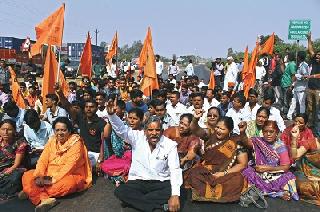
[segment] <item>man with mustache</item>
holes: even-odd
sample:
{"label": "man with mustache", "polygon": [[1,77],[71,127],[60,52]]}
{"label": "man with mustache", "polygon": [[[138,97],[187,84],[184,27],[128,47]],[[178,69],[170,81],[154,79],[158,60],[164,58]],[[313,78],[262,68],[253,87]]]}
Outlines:
{"label": "man with mustache", "polygon": [[176,143],[163,135],[163,130],[161,121],[159,117],[153,116],[148,119],[145,125],[144,131],[135,130],[123,124],[120,118],[115,114],[116,108],[116,103],[110,100],[107,107],[109,121],[117,135],[124,139],[128,143],[132,146],[132,163],[129,172],[128,182],[117,187],[115,191],[115,196],[119,198],[123,203],[141,211],[153,211],[159,209],[174,211],[180,210],[180,187],[182,184],[182,173],[180,166]]}

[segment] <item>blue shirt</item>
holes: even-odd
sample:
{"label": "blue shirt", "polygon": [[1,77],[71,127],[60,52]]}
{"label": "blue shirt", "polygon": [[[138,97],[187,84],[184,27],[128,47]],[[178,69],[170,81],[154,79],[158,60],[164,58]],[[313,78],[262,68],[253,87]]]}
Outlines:
{"label": "blue shirt", "polygon": [[41,121],[39,130],[37,132],[33,129],[28,126],[30,125],[24,124],[24,136],[29,144],[32,148],[40,149],[44,149],[44,147],[48,140],[51,135],[53,135],[52,125],[45,121]]}
{"label": "blue shirt", "polygon": [[140,106],[136,107],[133,106],[131,101],[129,102],[127,102],[126,105],[126,112],[128,112],[132,109],[134,108],[138,108],[141,109],[145,114],[148,110],[148,106],[144,103]]}

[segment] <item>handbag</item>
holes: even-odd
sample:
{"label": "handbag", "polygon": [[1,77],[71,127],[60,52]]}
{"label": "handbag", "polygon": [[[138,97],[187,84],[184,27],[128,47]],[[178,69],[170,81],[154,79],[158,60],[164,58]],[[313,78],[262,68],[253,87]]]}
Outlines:
{"label": "handbag", "polygon": [[[240,198],[240,202],[239,204],[243,207],[247,207],[252,203],[257,207],[262,209],[266,209],[268,206],[268,204],[261,191],[254,185],[253,185],[249,187],[245,192],[241,194]],[[260,205],[258,202],[260,198],[263,201],[264,205]]]}

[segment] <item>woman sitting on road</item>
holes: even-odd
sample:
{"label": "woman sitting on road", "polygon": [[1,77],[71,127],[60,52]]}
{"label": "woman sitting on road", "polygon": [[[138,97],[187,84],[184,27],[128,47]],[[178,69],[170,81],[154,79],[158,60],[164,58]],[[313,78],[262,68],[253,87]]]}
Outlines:
{"label": "woman sitting on road", "polygon": [[205,141],[208,141],[210,137],[214,134],[217,123],[221,116],[221,114],[220,109],[219,109],[216,107],[210,107],[207,114],[207,123],[206,121],[207,128],[205,129],[201,128],[198,123],[199,119],[203,116],[203,113],[206,112],[202,109],[195,109],[194,117],[190,125],[190,128],[193,134],[201,139]]}
{"label": "woman sitting on road", "polygon": [[270,110],[264,107],[260,107],[257,111],[256,115],[256,119],[251,121],[247,122],[246,134],[248,138],[255,137],[261,137],[263,136],[263,132],[262,129],[266,121],[268,121],[268,119],[270,115]]}
{"label": "woman sitting on road", "polygon": [[284,141],[287,146],[290,153],[290,158],[295,165],[294,167],[298,192],[302,199],[310,203],[320,206],[320,145],[317,139],[314,137],[312,131],[305,125],[308,121],[306,114],[297,114],[295,118],[295,122],[293,126],[288,127],[283,133],[281,137]]}
{"label": "woman sitting on road", "polygon": [[90,163],[87,150],[81,137],[77,134],[72,134],[72,124],[67,117],[58,117],[53,123],[54,135],[50,137],[39,159],[35,170],[31,170],[25,173],[22,178],[23,191],[19,192],[19,198],[22,199],[29,198],[33,204],[37,205],[36,207],[36,211],[45,211],[52,207],[57,203],[55,197],[61,197],[76,192],[82,191],[91,186],[92,180],[92,175]]}
{"label": "woman sitting on road", "polygon": [[[111,148],[108,154],[112,156],[110,156],[101,164],[101,168],[104,173],[106,173],[113,183],[114,182],[118,187],[122,183],[126,182],[127,180],[132,158],[131,146],[125,143],[125,141],[121,138],[113,131],[110,123],[107,124],[108,130],[108,134],[110,134],[110,139],[108,144]],[[133,108],[128,112],[127,123],[132,129],[137,130],[142,130],[142,126],[144,114],[142,110],[138,108]],[[119,117],[121,117],[119,113],[120,108],[117,108],[116,113]],[[119,106],[117,103],[117,107]],[[112,151],[114,154],[112,155]]]}
{"label": "woman sitting on road", "polygon": [[16,137],[16,123],[9,119],[7,119],[0,122],[0,184],[1,182],[0,189],[0,199],[7,199],[16,194],[16,192],[20,191],[22,187],[21,184],[21,178],[25,169],[21,168],[26,151],[28,144],[24,137]]}
{"label": "woman sitting on road", "polygon": [[199,163],[185,173],[185,186],[192,189],[192,199],[198,201],[227,202],[231,202],[239,200],[241,194],[247,187],[246,181],[240,172],[247,166],[248,160],[247,152],[230,136],[234,127],[232,117],[222,117],[218,122],[215,129],[215,133],[211,135],[205,145],[204,155]]}
{"label": "woman sitting on road", "polygon": [[290,158],[286,146],[278,137],[279,129],[275,121],[266,121],[262,129],[263,131],[263,137],[253,137],[248,139],[245,134],[246,125],[240,127],[240,130],[244,144],[248,149],[252,149],[254,153],[254,158],[253,163],[245,169],[242,173],[247,179],[250,185],[254,185],[263,192],[273,197],[280,197],[286,200],[290,200],[292,197],[295,201],[299,199],[296,188],[295,177],[289,170],[290,166]]}
{"label": "woman sitting on road", "polygon": [[164,131],[164,136],[165,136],[177,142],[178,145],[177,148],[180,160],[180,165],[184,171],[190,168],[194,163],[196,159],[197,154],[199,154],[200,146],[200,142],[199,138],[191,134],[190,125],[192,118],[192,114],[186,113],[188,114],[182,114],[180,118],[180,121],[179,126],[174,127],[170,127]]}

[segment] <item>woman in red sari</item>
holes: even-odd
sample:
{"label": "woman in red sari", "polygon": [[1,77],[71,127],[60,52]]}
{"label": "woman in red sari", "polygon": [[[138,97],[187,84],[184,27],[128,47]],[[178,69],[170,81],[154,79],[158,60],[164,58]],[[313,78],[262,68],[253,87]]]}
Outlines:
{"label": "woman in red sari", "polygon": [[287,145],[291,161],[294,163],[294,167],[296,179],[297,189],[301,199],[312,204],[320,205],[320,144],[318,140],[313,136],[312,132],[306,125],[308,118],[306,114],[297,114],[295,118],[295,122],[293,126],[288,127],[281,136]]}
{"label": "woman in red sari", "polygon": [[316,149],[315,142],[315,138],[311,129],[307,127],[308,118],[306,114],[297,114],[294,119],[294,123],[291,126],[287,127],[281,135],[281,139],[285,144],[290,152],[292,145],[292,134],[291,132],[295,126],[299,129],[299,136],[296,141],[297,146],[295,147],[300,148],[301,148],[299,151],[299,155],[294,157],[292,156],[294,155],[290,154],[290,159],[291,157],[292,162],[303,155],[309,150],[314,150]]}

